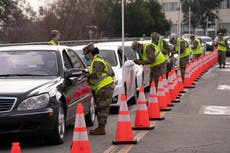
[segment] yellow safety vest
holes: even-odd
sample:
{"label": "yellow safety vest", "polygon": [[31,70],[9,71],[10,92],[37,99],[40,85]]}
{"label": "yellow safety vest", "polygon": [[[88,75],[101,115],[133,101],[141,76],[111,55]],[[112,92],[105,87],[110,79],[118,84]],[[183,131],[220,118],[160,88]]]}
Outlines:
{"label": "yellow safety vest", "polygon": [[218,40],[218,51],[226,52],[227,50],[227,48],[225,40]]}
{"label": "yellow safety vest", "polygon": [[147,56],[146,50],[147,46],[152,45],[155,49],[155,56],[156,58],[154,63],[150,64],[147,64],[151,67],[155,67],[153,66],[159,65],[165,62],[166,59],[163,54],[160,50],[155,44],[151,43],[145,43],[147,44],[142,44],[144,45],[143,50],[143,54],[140,55],[143,61],[146,61],[148,59]]}
{"label": "yellow safety vest", "polygon": [[175,51],[178,52],[179,50],[179,42],[183,42],[184,41],[186,45],[185,46],[186,48],[184,52],[182,53],[180,53],[180,58],[182,58],[188,56],[190,54],[191,50],[189,47],[188,41],[187,43],[185,40],[178,38],[176,43],[175,46]]}
{"label": "yellow safety vest", "polygon": [[[157,44],[156,44],[161,51],[163,51],[164,50],[163,39],[161,38],[160,37]],[[168,54],[163,54],[167,60],[169,58]]]}
{"label": "yellow safety vest", "polygon": [[100,78],[96,79],[91,79],[89,80],[91,85],[92,85],[92,88],[96,95],[97,93],[101,88],[105,86],[113,83],[114,82],[113,77],[108,75],[109,68],[108,67],[108,63],[102,58],[98,56],[98,54],[94,56],[92,61],[90,65],[89,72],[91,75],[93,71],[93,66],[94,62],[98,61],[99,62],[103,63],[105,68],[104,67],[104,72],[102,74]]}
{"label": "yellow safety vest", "polygon": [[59,41],[58,44],[55,44],[57,43],[53,40],[51,40],[48,42],[49,45],[60,45]]}
{"label": "yellow safety vest", "polygon": [[194,41],[195,42],[196,40],[198,44],[196,49],[193,50],[193,54],[201,54],[202,53],[202,49],[201,45],[200,40],[196,38]]}

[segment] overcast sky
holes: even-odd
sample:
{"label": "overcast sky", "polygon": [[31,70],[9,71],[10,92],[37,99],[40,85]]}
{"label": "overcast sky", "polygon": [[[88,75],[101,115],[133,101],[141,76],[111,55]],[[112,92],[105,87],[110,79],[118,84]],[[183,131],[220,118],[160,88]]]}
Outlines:
{"label": "overcast sky", "polygon": [[36,12],[37,11],[39,10],[39,7],[44,6],[48,4],[53,3],[51,2],[55,0],[27,0],[28,2]]}

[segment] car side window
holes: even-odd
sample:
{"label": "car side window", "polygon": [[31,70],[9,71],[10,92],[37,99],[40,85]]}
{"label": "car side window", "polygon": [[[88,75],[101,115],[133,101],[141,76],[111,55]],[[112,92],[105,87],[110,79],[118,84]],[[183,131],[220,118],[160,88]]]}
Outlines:
{"label": "car side window", "polygon": [[73,66],[67,53],[64,49],[62,53],[63,54],[64,64],[65,68],[68,69],[73,68]]}
{"label": "car side window", "polygon": [[76,68],[84,68],[84,67],[80,59],[80,57],[78,57],[78,56],[73,50],[69,49],[67,50],[69,51],[67,51],[72,64],[73,64],[73,67]]}
{"label": "car side window", "polygon": [[[118,54],[119,60],[121,64],[122,67],[122,49],[120,47],[118,50]],[[127,61],[127,59],[125,55],[124,56],[124,61]]]}

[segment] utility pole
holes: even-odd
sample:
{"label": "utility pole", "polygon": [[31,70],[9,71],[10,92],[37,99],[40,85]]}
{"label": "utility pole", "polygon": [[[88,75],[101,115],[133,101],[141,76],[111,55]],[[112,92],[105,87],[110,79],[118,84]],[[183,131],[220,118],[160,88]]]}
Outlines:
{"label": "utility pole", "polygon": [[[122,80],[123,86],[124,84],[124,80],[125,82],[124,77],[124,36],[125,32],[124,27],[124,0],[122,0],[122,7],[121,5],[122,9],[122,19],[121,17],[122,21]],[[125,91],[124,86],[123,87],[123,94]]]}
{"label": "utility pole", "polygon": [[206,31],[205,35],[208,36],[208,24],[209,20],[208,22],[209,19],[207,15],[206,24],[206,29],[205,33]]}
{"label": "utility pole", "polygon": [[191,7],[189,7],[189,34],[191,34]]}

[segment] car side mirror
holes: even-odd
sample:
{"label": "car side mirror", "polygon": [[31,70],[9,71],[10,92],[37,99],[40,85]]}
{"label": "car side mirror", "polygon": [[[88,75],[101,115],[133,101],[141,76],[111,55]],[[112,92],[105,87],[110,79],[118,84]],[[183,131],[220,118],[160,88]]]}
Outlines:
{"label": "car side mirror", "polygon": [[70,68],[72,69],[68,69],[65,73],[65,77],[67,78],[74,77],[78,77],[82,75],[83,73],[81,68]]}

